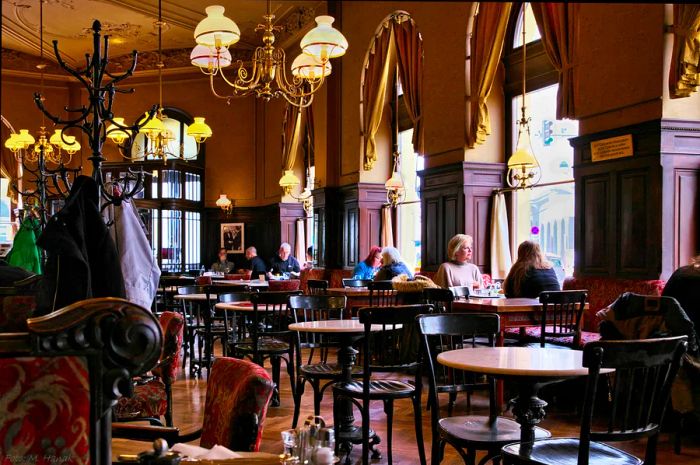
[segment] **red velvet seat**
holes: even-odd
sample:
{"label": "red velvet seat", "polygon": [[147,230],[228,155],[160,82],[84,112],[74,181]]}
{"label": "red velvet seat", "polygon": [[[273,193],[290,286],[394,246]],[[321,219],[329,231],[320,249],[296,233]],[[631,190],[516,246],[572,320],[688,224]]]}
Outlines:
{"label": "red velvet seat", "polygon": [[[505,331],[506,337],[510,337],[523,340],[529,342],[540,342],[541,327],[524,327],[525,335],[521,337],[519,328],[507,328]],[[583,348],[586,343],[592,342],[600,340],[600,334],[596,332],[581,331],[581,336],[579,344],[579,348]],[[573,337],[547,337],[546,342],[558,345],[566,346],[570,347],[573,342]]]}
{"label": "red velvet seat", "polygon": [[200,437],[200,447],[210,448],[217,444],[239,451],[259,451],[264,422],[274,385],[265,369],[249,361],[219,356],[213,363],[207,385],[206,401],[202,428],[190,434],[181,435],[177,428],[146,426],[117,423],[113,424],[113,437],[150,441],[156,438],[164,438],[170,444],[178,442],[188,442]]}
{"label": "red velvet seat", "polygon": [[268,286],[268,291],[295,291],[299,290],[301,282],[297,279],[290,279],[292,280],[273,281],[269,281]]}
{"label": "red velvet seat", "polygon": [[131,398],[121,397],[114,409],[114,419],[118,421],[140,420],[148,419],[154,424],[162,425],[159,418],[164,417],[167,426],[172,426],[172,383],[175,381],[180,362],[183,339],[184,318],[178,313],[168,311],[161,313],[160,320],[165,342],[162,357],[158,364],[152,371],[152,376],[135,380],[134,394]]}

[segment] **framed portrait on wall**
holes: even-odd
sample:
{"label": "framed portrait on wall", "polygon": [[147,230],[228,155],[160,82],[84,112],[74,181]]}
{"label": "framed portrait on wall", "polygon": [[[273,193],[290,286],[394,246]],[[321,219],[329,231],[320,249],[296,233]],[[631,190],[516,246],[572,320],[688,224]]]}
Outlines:
{"label": "framed portrait on wall", "polygon": [[225,248],[228,253],[244,253],[244,223],[226,223],[221,224],[220,235],[220,247]]}

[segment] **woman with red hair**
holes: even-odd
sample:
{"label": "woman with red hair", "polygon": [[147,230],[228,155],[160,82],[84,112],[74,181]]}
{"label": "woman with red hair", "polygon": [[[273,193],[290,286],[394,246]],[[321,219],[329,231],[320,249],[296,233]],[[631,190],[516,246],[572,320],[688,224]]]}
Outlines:
{"label": "woman with red hair", "polygon": [[382,255],[381,254],[381,248],[377,246],[372,246],[366,259],[358,263],[353,270],[353,279],[360,279],[371,280],[378,270],[381,264]]}

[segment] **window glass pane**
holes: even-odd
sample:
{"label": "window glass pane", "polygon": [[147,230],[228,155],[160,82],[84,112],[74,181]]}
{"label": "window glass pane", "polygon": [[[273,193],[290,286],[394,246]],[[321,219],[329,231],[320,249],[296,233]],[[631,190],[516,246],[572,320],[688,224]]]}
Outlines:
{"label": "window glass pane", "polygon": [[420,251],[421,247],[421,210],[416,171],[423,168],[423,158],[418,156],[414,150],[412,142],[413,128],[399,133],[399,151],[401,155],[399,168],[404,186],[405,192],[404,202],[398,206],[397,216],[398,228],[398,249],[407,266],[411,269],[419,270],[421,265]]}
{"label": "window glass pane", "polygon": [[[526,7],[525,24],[525,39],[527,44],[542,39],[538,28],[531,7]],[[523,38],[522,34],[523,30],[523,14],[521,9],[516,26],[513,48],[517,48],[523,46]]]}
{"label": "window glass pane", "polygon": [[[526,239],[538,242],[550,261],[554,264],[560,280],[573,274],[574,250],[573,246],[574,184],[572,183],[536,187],[517,191],[516,196],[517,211],[516,232],[516,246]],[[567,140],[578,135],[578,122],[570,120],[556,120],[556,104],[557,84],[526,94],[526,102],[527,114],[530,118],[531,145],[542,172],[539,184],[573,180],[573,149]],[[522,97],[513,98],[513,115],[520,115]],[[517,123],[513,121],[513,148],[517,141]]]}
{"label": "window glass pane", "polygon": [[186,253],[185,270],[194,270],[199,269],[201,262],[201,253],[200,249],[201,239],[200,216],[200,212],[185,212],[185,225],[186,229],[185,233],[186,237],[186,245],[185,249]]}
{"label": "window glass pane", "polygon": [[158,170],[153,170],[152,172],[151,185],[151,199],[155,199],[159,198],[159,174]]}
{"label": "window glass pane", "polygon": [[162,198],[181,198],[181,172],[174,170],[162,170]]}
{"label": "window glass pane", "polygon": [[162,210],[161,227],[161,248],[162,270],[167,271],[180,271],[182,263],[182,239],[181,235],[182,227],[182,211],[172,210]]}
{"label": "window glass pane", "polygon": [[151,227],[151,246],[153,255],[156,260],[158,260],[158,246],[159,242],[160,218],[160,211],[157,209],[150,209],[151,221],[150,220]]}
{"label": "window glass pane", "polygon": [[201,199],[201,176],[197,174],[193,173],[185,172],[185,200],[200,201]]}
{"label": "window glass pane", "polygon": [[188,124],[182,123],[183,129],[184,138],[184,142],[182,147],[184,158],[189,159],[193,159],[197,157],[198,153],[198,149],[197,144],[194,137],[187,135]]}

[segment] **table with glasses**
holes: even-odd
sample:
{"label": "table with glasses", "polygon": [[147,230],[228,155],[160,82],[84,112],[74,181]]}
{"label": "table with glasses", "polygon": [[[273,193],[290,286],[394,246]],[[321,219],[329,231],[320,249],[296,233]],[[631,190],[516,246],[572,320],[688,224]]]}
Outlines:
{"label": "table with glasses", "polygon": [[233,286],[247,286],[252,289],[256,289],[265,290],[270,286],[266,280],[253,279],[255,280],[233,280],[215,279],[211,281],[215,285],[220,286],[224,286],[228,285]]}
{"label": "table with glasses", "polygon": [[[537,396],[541,387],[570,378],[587,376],[589,370],[582,366],[582,350],[556,350],[526,347],[488,347],[486,348],[471,348],[446,351],[439,354],[436,360],[441,364],[456,369],[489,375],[513,383],[517,390],[517,397],[511,401],[515,418],[521,426],[521,442],[530,442],[534,440],[534,427],[538,425],[545,416],[545,409],[548,404]],[[611,373],[613,369],[602,369],[600,373]]]}
{"label": "table with glasses", "polygon": [[[342,372],[340,381],[349,382],[353,381],[352,374],[358,352],[352,344],[364,335],[365,327],[357,320],[351,319],[343,320],[322,320],[289,324],[289,329],[295,331],[338,335],[339,347],[337,354],[337,360]],[[351,400],[343,399],[337,410],[339,414],[338,434],[336,441],[343,452],[349,454],[354,444],[362,444],[362,429],[354,424],[354,417]],[[381,458],[379,451],[373,447],[380,442],[374,430],[370,429],[369,439],[371,444],[373,458]],[[383,331],[383,325],[372,325],[371,331]]]}

